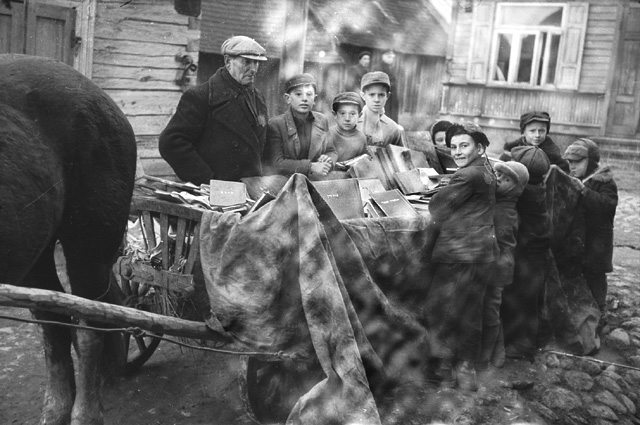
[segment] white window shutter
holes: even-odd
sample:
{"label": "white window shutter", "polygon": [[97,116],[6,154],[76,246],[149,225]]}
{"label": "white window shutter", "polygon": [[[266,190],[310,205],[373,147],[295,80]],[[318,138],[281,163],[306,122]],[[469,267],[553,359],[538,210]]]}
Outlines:
{"label": "white window shutter", "polygon": [[578,88],[585,39],[585,35],[588,17],[588,3],[567,3],[567,11],[566,20],[559,48],[559,54],[556,77],[555,81],[557,88],[574,90]]}
{"label": "white window shutter", "polygon": [[473,7],[473,15],[469,56],[467,72],[467,81],[477,83],[487,83],[488,69],[490,59],[491,45],[494,18],[495,2],[481,2],[475,1]]}

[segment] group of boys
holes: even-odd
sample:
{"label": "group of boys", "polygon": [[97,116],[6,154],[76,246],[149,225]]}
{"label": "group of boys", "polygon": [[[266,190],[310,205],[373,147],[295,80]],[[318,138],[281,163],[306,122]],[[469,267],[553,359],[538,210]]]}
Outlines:
{"label": "group of boys", "polygon": [[568,146],[563,156],[548,134],[551,119],[546,112],[529,112],[521,116],[521,138],[505,145],[504,161],[496,162],[492,167],[484,154],[489,141],[479,127],[471,123],[459,124],[445,123],[432,127],[432,141],[447,146],[458,168],[447,185],[434,195],[429,205],[432,225],[438,235],[429,261],[434,267],[425,307],[425,324],[431,331],[430,341],[431,355],[427,372],[431,379],[443,385],[471,389],[477,387],[476,371],[488,372],[492,367],[502,367],[506,357],[532,359],[541,342],[541,304],[550,267],[554,264],[551,252],[551,216],[546,204],[545,177],[553,164],[570,173],[572,185],[581,196],[576,223],[583,223],[573,250],[579,252],[574,268],[590,290],[603,318],[606,310],[607,272],[612,271],[613,224],[617,202],[617,188],[609,168],[600,166],[599,148],[591,139],[581,138]]}
{"label": "group of boys", "polygon": [[[505,145],[504,161],[491,166],[484,153],[490,142],[480,128],[470,123],[458,124],[439,122],[432,129],[432,139],[441,152],[447,150],[458,169],[430,202],[431,225],[437,229],[437,236],[429,262],[434,265],[428,296],[425,302],[425,321],[431,332],[432,359],[430,373],[447,383],[473,388],[475,370],[503,364],[505,355],[530,358],[537,347],[539,306],[550,256],[550,219],[545,200],[544,178],[553,163],[574,177],[572,181],[582,197],[581,212],[585,218],[582,262],[579,268],[604,315],[607,288],[606,273],[612,271],[613,220],[617,203],[617,189],[609,167],[600,167],[598,146],[590,139],[578,139],[566,149],[564,156],[548,135],[551,120],[548,113],[535,111],[522,115],[520,123],[521,137]],[[385,114],[385,105],[391,93],[391,81],[386,73],[379,71],[363,74],[359,92],[346,92],[336,95],[331,104],[336,126],[330,128],[327,117],[313,110],[318,85],[310,74],[299,74],[286,81],[284,98],[288,108],[285,113],[268,120],[264,98],[252,85],[260,62],[266,59],[263,47],[248,37],[234,36],[221,45],[225,63],[208,82],[185,92],[172,119],[160,137],[160,152],[181,179],[198,184],[214,179],[231,180],[271,173],[284,174],[302,173],[313,179],[325,179],[337,163],[364,153],[372,146],[402,145],[402,128]]]}

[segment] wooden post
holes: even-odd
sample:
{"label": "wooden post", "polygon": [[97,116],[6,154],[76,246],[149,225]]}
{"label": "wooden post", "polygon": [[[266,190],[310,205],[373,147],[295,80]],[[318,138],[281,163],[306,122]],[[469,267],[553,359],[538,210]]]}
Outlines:
{"label": "wooden post", "polygon": [[282,54],[280,65],[279,75],[281,83],[285,81],[292,76],[303,72],[305,47],[308,19],[308,14],[309,0],[286,0],[286,9],[284,35]]}

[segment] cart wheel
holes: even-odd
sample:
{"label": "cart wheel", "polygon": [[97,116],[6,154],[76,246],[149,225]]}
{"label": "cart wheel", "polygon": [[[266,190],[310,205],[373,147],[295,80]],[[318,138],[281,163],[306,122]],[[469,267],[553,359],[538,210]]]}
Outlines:
{"label": "cart wheel", "polygon": [[247,356],[242,356],[239,379],[240,391],[240,396],[249,417],[257,424],[269,423],[268,424],[280,423],[284,424],[291,410],[299,398],[325,377],[319,364],[288,361],[263,361]]}
{"label": "cart wheel", "polygon": [[[161,340],[161,333],[156,336],[139,336],[128,334],[125,337],[125,344],[126,362],[124,366],[124,373],[128,375],[137,372],[156,350]],[[157,313],[162,313],[162,309],[158,301],[158,294],[155,294],[153,288],[145,286],[121,277],[118,286],[122,293],[123,305],[127,307],[132,307],[140,310]]]}

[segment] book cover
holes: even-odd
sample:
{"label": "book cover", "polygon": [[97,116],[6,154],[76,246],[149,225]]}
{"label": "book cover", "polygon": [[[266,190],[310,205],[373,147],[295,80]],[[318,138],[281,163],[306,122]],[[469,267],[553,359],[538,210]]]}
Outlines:
{"label": "book cover", "polygon": [[210,194],[209,201],[212,206],[217,206],[224,207],[233,205],[244,204],[247,199],[247,192],[245,183],[219,180],[210,180]]}
{"label": "book cover", "polygon": [[363,218],[364,214],[360,191],[357,179],[343,179],[341,180],[315,181],[311,183],[328,205],[339,220],[357,218]]}
{"label": "book cover", "polygon": [[349,172],[353,177],[360,178],[375,178],[380,180],[386,190],[391,189],[390,183],[387,178],[378,159],[375,157],[369,157],[367,156],[352,164]]}
{"label": "book cover", "polygon": [[412,164],[413,168],[425,168],[430,167],[427,161],[425,153],[423,152],[409,149],[402,154],[408,156],[408,160]]}
{"label": "book cover", "polygon": [[393,174],[395,171],[392,161],[386,148],[376,147],[374,151],[375,157],[380,165],[383,172],[384,178],[383,182],[386,188],[391,189],[396,188],[395,179],[394,181]]}
{"label": "book cover", "polygon": [[398,190],[396,189],[383,192],[371,194],[371,201],[377,205],[387,217],[413,217],[419,214],[417,212],[412,206]]}
{"label": "book cover", "polygon": [[370,199],[370,194],[373,193],[383,192],[386,190],[383,185],[381,181],[377,178],[357,178],[363,205]]}
{"label": "book cover", "polygon": [[408,171],[416,167],[410,162],[409,149],[404,147],[393,145],[387,145],[385,148],[390,159],[393,168],[395,172],[401,172]]}
{"label": "book cover", "polygon": [[253,200],[257,200],[261,197],[263,193],[268,193],[275,197],[284,186],[288,180],[288,177],[280,175],[267,175],[269,176],[247,177],[240,179],[246,186],[249,198]]}
{"label": "book cover", "polygon": [[398,187],[405,195],[424,192],[429,189],[421,178],[421,173],[418,169],[408,170],[409,171],[398,172],[394,173],[394,178],[396,181]]}

